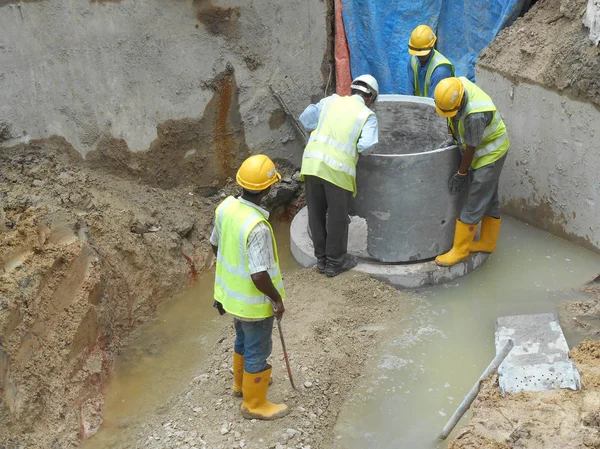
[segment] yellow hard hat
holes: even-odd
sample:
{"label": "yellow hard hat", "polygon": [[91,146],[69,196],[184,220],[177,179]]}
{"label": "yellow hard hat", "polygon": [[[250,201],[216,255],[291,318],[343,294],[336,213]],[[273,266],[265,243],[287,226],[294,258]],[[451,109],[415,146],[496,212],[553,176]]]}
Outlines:
{"label": "yellow hard hat", "polygon": [[441,80],[437,85],[434,92],[434,99],[437,113],[444,117],[453,117],[458,113],[464,94],[464,86],[460,79],[454,77],[450,77]]}
{"label": "yellow hard hat", "polygon": [[260,191],[264,190],[281,179],[281,175],[277,171],[273,162],[268,156],[260,154],[249,157],[245,160],[240,167],[237,173],[236,178],[237,183],[245,189],[253,191]]}
{"label": "yellow hard hat", "polygon": [[415,28],[411,34],[408,47],[408,50],[411,55],[420,56],[426,56],[431,52],[437,39],[436,35],[430,27],[426,25],[420,25]]}

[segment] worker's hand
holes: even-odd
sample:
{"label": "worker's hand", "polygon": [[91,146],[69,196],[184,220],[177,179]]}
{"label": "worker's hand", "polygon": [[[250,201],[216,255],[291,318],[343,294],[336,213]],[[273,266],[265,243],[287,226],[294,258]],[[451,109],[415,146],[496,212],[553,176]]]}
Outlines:
{"label": "worker's hand", "polygon": [[457,194],[461,192],[465,186],[467,181],[467,174],[462,174],[457,172],[450,178],[448,184],[451,194]]}
{"label": "worker's hand", "polygon": [[449,147],[456,144],[454,138],[450,137],[447,138],[449,139],[447,139],[438,146],[438,149],[445,148]]}
{"label": "worker's hand", "polygon": [[221,316],[225,314],[226,312],[223,307],[221,303],[215,300],[213,303],[213,307],[216,308]]}
{"label": "worker's hand", "polygon": [[282,316],[285,311],[285,307],[280,297],[278,300],[272,300],[273,310],[273,312],[277,320],[281,320]]}

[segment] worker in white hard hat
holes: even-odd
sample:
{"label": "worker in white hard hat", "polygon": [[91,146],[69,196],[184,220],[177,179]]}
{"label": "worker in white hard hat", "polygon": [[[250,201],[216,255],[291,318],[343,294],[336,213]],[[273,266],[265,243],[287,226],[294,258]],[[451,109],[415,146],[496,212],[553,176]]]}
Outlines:
{"label": "worker in white hard hat", "polygon": [[271,420],[285,416],[290,411],[285,404],[273,404],[266,399],[272,369],[267,361],[272,349],[272,333],[274,314],[280,319],[285,310],[283,302],[285,295],[274,233],[268,221],[269,213],[259,206],[273,184],[282,179],[271,159],[264,155],[254,155],[245,160],[237,172],[236,180],[243,189],[241,197],[228,196],[215,210],[215,224],[209,241],[217,258],[214,288],[215,306],[221,314],[228,313],[233,316],[236,337],[234,345],[233,366],[234,378],[232,392],[234,396],[243,397],[241,412],[245,418]]}
{"label": "worker in white hard hat", "polygon": [[407,95],[410,95],[433,98],[435,89],[438,83],[443,79],[455,76],[455,70],[453,64],[445,57],[434,48],[437,38],[432,29],[426,25],[420,25],[415,28],[411,34],[408,46],[408,52],[412,55],[409,61],[407,69],[409,82]]}
{"label": "worker in white hard hat", "polygon": [[312,131],[302,159],[301,175],[304,180],[309,219],[309,225],[318,271],[331,278],[358,265],[355,257],[347,253],[348,230],[349,222],[348,215],[351,197],[356,195],[356,166],[359,154],[368,150],[378,143],[378,123],[374,112],[370,109],[379,94],[379,85],[372,75],[361,75],[351,82],[351,96],[341,96],[334,94],[321,100],[316,104],[309,105],[301,115],[300,120],[306,130]]}
{"label": "worker in white hard hat", "polygon": [[[451,77],[441,81],[436,88],[434,95],[437,114],[447,118],[449,132],[458,145],[462,155],[460,166],[448,181],[451,193],[456,194],[465,189],[467,194],[456,224],[453,248],[448,252],[438,256],[435,260],[438,265],[451,266],[467,258],[471,252],[480,252],[491,253],[495,250],[501,223],[498,189],[499,180],[510,144],[506,127],[499,112],[490,97],[480,88],[464,77]],[[480,240],[474,241],[476,230],[481,221]]]}

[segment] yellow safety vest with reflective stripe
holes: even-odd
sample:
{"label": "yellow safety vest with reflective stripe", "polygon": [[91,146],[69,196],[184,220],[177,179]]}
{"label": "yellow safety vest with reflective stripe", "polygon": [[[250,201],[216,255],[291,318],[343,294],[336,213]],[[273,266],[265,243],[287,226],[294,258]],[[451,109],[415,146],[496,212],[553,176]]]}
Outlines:
{"label": "yellow safety vest with reflective stripe", "polygon": [[276,266],[268,270],[271,280],[284,300],[285,295],[274,234],[270,224],[260,212],[254,208],[245,204],[230,196],[223,201],[217,208],[215,214],[215,224],[219,233],[219,238],[214,291],[214,299],[221,303],[227,312],[235,316],[254,319],[267,318],[273,315],[271,302],[269,298],[257,289],[252,280],[247,257],[247,243],[250,233],[261,221],[267,224],[271,232],[275,260]]}
{"label": "yellow safety vest with reflective stripe", "polygon": [[455,75],[455,70],[453,65],[449,60],[436,50],[433,50],[433,55],[429,62],[424,81],[425,86],[422,93],[419,83],[418,71],[420,66],[420,62],[416,56],[412,56],[411,61],[414,76],[415,96],[429,97],[429,88],[431,84],[431,77],[436,68],[442,65],[448,65],[450,66],[453,78]]}
{"label": "yellow safety vest with reflective stripe", "polygon": [[455,138],[460,141],[463,148],[466,148],[464,137],[465,128],[464,123],[466,117],[471,114],[485,112],[493,112],[493,118],[490,124],[485,128],[482,141],[475,151],[473,160],[471,165],[474,170],[490,164],[498,160],[504,156],[509,149],[510,143],[506,127],[497,109],[488,95],[480,88],[464,77],[460,77],[468,96],[468,101],[463,112],[458,122],[458,137],[454,127],[454,122],[450,117],[448,120],[449,126]]}
{"label": "yellow safety vest with reflective stripe", "polygon": [[307,175],[316,176],[353,193],[356,197],[356,165],[358,158],[357,143],[364,125],[368,117],[374,114],[360,99],[353,96],[339,96],[335,94],[325,99],[319,118],[317,127],[312,133],[303,154],[301,173],[302,179]]}

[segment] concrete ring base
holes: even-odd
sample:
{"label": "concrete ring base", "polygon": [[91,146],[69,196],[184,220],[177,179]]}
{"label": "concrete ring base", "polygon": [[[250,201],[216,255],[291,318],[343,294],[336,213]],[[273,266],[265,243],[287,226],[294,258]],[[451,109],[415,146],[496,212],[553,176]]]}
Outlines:
{"label": "concrete ring base", "polygon": [[[398,288],[411,289],[436,285],[451,281],[470,273],[482,265],[490,255],[483,253],[475,253],[465,260],[451,267],[440,267],[432,261],[398,264],[381,263],[373,258],[366,252],[367,242],[367,228],[365,220],[358,217],[352,217],[349,230],[348,251],[359,258],[359,263],[354,270],[365,273],[378,280],[385,282]],[[308,233],[308,212],[305,206],[294,218],[291,225],[291,240],[290,245],[293,256],[300,265],[306,268],[313,267],[316,263],[312,241]]]}

